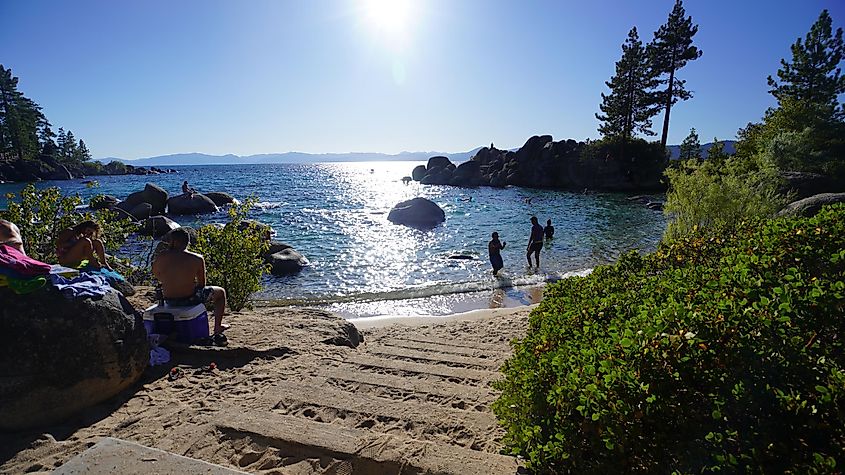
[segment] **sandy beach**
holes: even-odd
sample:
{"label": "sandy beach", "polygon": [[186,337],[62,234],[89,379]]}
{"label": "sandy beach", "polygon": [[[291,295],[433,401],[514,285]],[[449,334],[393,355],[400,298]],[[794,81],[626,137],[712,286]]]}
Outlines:
{"label": "sandy beach", "polygon": [[[515,473],[519,467],[515,458],[499,454],[501,431],[489,407],[497,395],[489,384],[499,377],[498,369],[510,352],[509,341],[524,334],[532,306],[481,310],[437,318],[400,318],[359,321],[355,323],[364,340],[356,349],[340,345],[347,323],[324,310],[264,308],[229,315],[228,348],[198,347],[174,349],[171,363],[149,369],[136,387],[59,425],[2,436],[2,473],[50,472],[108,436],[252,473],[281,474],[415,473]],[[183,375],[173,381],[168,377],[174,366]],[[142,296],[132,302],[139,308],[148,303]],[[206,369],[214,361],[216,369]]]}

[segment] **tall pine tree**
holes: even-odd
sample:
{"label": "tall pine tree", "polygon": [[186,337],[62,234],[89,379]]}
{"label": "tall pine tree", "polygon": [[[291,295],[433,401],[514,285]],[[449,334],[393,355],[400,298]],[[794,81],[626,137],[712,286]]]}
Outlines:
{"label": "tall pine tree", "polygon": [[39,123],[45,119],[38,104],[23,95],[17,88],[18,78],[13,76],[11,70],[0,65],[0,153],[12,155],[19,159],[30,159],[36,157],[39,151],[38,130]]}
{"label": "tall pine tree", "polygon": [[609,94],[602,93],[601,114],[595,114],[600,123],[598,131],[606,137],[620,141],[620,159],[624,158],[625,145],[638,133],[655,135],[650,129],[652,125],[651,119],[657,112],[653,95],[650,91],[658,84],[649,63],[649,59],[645,48],[639,39],[636,27],[630,30],[627,40],[622,46],[622,57],[616,64],[616,74],[605,84],[611,89]]}
{"label": "tall pine tree", "polygon": [[799,37],[791,47],[792,55],[792,63],[781,58],[781,67],[777,72],[779,82],[769,76],[768,85],[772,88],[769,92],[775,96],[781,105],[785,100],[792,99],[816,105],[830,107],[841,110],[838,99],[839,95],[845,93],[845,76],[842,76],[839,66],[845,52],[843,45],[843,30],[839,27],[833,35],[832,28],[832,20],[827,10],[823,10],[803,41]]}
{"label": "tall pine tree", "polygon": [[648,47],[649,53],[656,73],[662,76],[661,81],[667,87],[660,93],[660,106],[664,113],[663,127],[661,137],[661,146],[666,147],[669,125],[671,107],[680,100],[687,100],[693,96],[685,87],[685,81],[676,77],[677,70],[685,66],[688,62],[699,58],[703,54],[696,46],[692,45],[693,37],[698,32],[698,26],[692,24],[692,17],[687,17],[681,0],[676,0],[674,7],[667,20],[654,34],[654,38]]}

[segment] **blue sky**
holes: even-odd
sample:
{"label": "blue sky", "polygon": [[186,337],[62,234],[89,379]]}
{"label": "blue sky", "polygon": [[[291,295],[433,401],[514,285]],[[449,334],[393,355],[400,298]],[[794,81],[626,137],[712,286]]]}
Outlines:
{"label": "blue sky", "polygon": [[[492,142],[502,148],[518,147],[532,134],[547,133],[560,138],[597,138],[595,113],[629,29],[637,25],[641,38],[648,41],[672,8],[673,0],[519,1],[483,0],[405,0],[408,9],[391,14],[397,7],[371,0],[249,1],[88,1],[0,0],[0,62],[20,78],[19,89],[40,104],[55,127],[63,126],[85,140],[95,157],[137,158],[170,153],[251,154],[293,151],[334,152],[464,151]],[[841,0],[687,0],[684,7],[700,28],[695,40],[705,55],[679,72],[696,96],[672,110],[669,143],[679,143],[694,126],[703,140],[733,138],[738,128],[758,119],[774,101],[767,92],[766,75],[773,75],[796,37],[803,36],[824,7],[830,11],[836,28],[845,22],[845,3]],[[654,131],[663,120],[656,117]]]}

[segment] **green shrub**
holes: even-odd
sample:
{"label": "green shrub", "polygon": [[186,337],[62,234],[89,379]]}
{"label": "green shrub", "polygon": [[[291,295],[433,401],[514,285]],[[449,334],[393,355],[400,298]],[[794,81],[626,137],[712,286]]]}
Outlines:
{"label": "green shrub", "polygon": [[771,216],[786,204],[788,198],[778,193],[780,178],[777,169],[768,162],[739,158],[723,157],[714,152],[711,157],[703,161],[691,160],[680,162],[677,167],[667,168],[665,173],[669,180],[670,186],[664,212],[670,217],[665,236],[670,239],[682,236],[697,227],[711,228],[730,227],[743,220]]}
{"label": "green shrub", "polygon": [[615,265],[600,267],[587,277],[566,279],[547,287],[544,300],[532,313],[527,337],[514,342],[514,355],[503,365],[504,379],[495,384],[503,393],[492,407],[506,430],[504,441],[511,453],[525,456],[532,469],[547,473],[691,472],[828,473],[840,469],[845,456],[845,317],[845,206],[827,207],[814,218],[785,218],[740,222],[732,229],[696,230],[682,239],[662,243],[652,255],[624,254]]}
{"label": "green shrub", "polygon": [[104,245],[108,252],[116,252],[123,244],[131,233],[135,231],[136,225],[127,220],[118,220],[116,213],[109,210],[99,210],[95,212],[81,212],[76,209],[83,201],[78,195],[64,196],[59,188],[53,187],[39,190],[32,184],[28,184],[17,194],[7,194],[8,204],[6,210],[0,210],[0,218],[14,222],[20,228],[26,252],[31,257],[49,263],[57,262],[55,251],[55,239],[61,231],[86,220],[94,220],[101,226]]}
{"label": "green shrub", "polygon": [[203,255],[206,260],[207,284],[221,286],[226,290],[229,307],[235,311],[250,307],[250,296],[261,289],[262,276],[269,271],[269,266],[264,263],[262,256],[268,248],[269,244],[264,238],[264,230],[252,223],[239,230],[254,200],[247,200],[243,204],[229,206],[230,221],[223,226],[207,225],[198,229],[196,242],[191,246],[193,250]]}

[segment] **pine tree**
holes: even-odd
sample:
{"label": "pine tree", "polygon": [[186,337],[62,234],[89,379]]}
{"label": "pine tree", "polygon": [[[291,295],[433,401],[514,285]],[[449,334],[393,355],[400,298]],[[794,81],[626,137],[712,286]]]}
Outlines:
{"label": "pine tree", "polygon": [[57,145],[54,139],[56,135],[51,128],[51,124],[45,119],[39,123],[38,142],[39,140],[40,153],[42,157],[46,157],[55,158],[58,151]]}
{"label": "pine tree", "polygon": [[791,47],[792,55],[792,62],[781,59],[781,68],[776,72],[780,83],[769,75],[767,84],[772,88],[769,92],[775,96],[780,103],[789,98],[835,109],[839,107],[838,96],[845,93],[845,76],[842,76],[839,66],[845,52],[843,45],[843,30],[839,27],[833,35],[832,30],[832,20],[827,10],[823,10],[803,41],[799,37]]}
{"label": "pine tree", "polygon": [[654,38],[648,47],[649,52],[656,74],[667,76],[660,81],[667,86],[661,93],[660,106],[664,112],[664,118],[661,139],[661,146],[666,147],[669,125],[670,114],[672,106],[680,100],[689,100],[693,96],[685,87],[685,81],[676,77],[677,70],[685,66],[688,62],[699,58],[703,54],[696,46],[692,45],[692,40],[698,29],[698,25],[693,25],[691,16],[687,17],[681,0],[676,0],[674,7],[667,20],[654,34]]}
{"label": "pine tree", "polygon": [[44,118],[40,106],[17,90],[18,78],[13,76],[11,70],[0,65],[0,153],[11,153],[19,159],[28,159],[33,158],[39,153],[38,132],[38,125]]}
{"label": "pine tree", "polygon": [[683,141],[680,146],[680,151],[679,160],[701,159],[701,147],[698,135],[695,128],[691,128],[689,135]]}
{"label": "pine tree", "polygon": [[77,153],[78,146],[75,138],[72,132],[69,129],[66,133],[66,139],[63,145],[60,146],[61,155],[64,161],[70,162],[75,161]]}
{"label": "pine tree", "polygon": [[85,144],[80,138],[78,147],[76,153],[76,160],[80,162],[85,162],[90,160],[91,156],[90,152]]}
{"label": "pine tree", "polygon": [[652,125],[651,118],[657,113],[653,95],[648,91],[658,85],[650,66],[646,50],[639,39],[636,27],[630,30],[627,40],[622,46],[622,57],[616,64],[616,73],[606,84],[610,89],[610,94],[601,93],[602,101],[600,108],[603,114],[595,114],[600,123],[598,131],[606,137],[620,141],[620,159],[624,158],[625,144],[631,140],[635,134],[655,135],[650,129]]}

